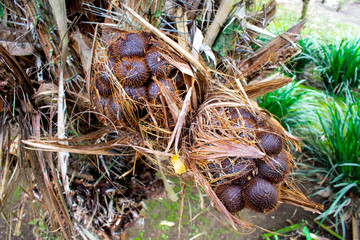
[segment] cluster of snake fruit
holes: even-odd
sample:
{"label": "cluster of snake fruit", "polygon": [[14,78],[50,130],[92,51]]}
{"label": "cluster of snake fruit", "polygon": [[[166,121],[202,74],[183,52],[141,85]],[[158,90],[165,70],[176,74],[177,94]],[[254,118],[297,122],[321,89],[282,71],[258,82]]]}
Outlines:
{"label": "cluster of snake fruit", "polygon": [[[109,120],[116,125],[122,125],[124,114],[121,104],[120,91],[117,85],[121,85],[127,96],[138,103],[161,104],[162,96],[161,87],[165,87],[171,92],[177,94],[186,88],[183,77],[179,70],[170,63],[167,58],[171,56],[156,39],[152,34],[145,32],[125,32],[111,42],[106,49],[107,58],[105,62],[101,62],[97,64],[92,86],[96,89],[92,99],[92,105],[97,114],[98,119],[105,124],[109,124]],[[291,156],[285,151],[285,144],[281,136],[267,126],[265,122],[254,115],[244,108],[229,108],[227,110],[227,119],[236,124],[243,126],[245,130],[238,133],[242,138],[254,141],[259,149],[266,154],[262,159],[240,158],[229,157],[220,161],[207,164],[208,173],[212,179],[219,179],[215,184],[214,190],[220,200],[231,214],[237,212],[245,207],[263,213],[267,213],[276,209],[279,204],[280,188],[290,173]]]}
{"label": "cluster of snake fruit", "polygon": [[178,91],[184,90],[185,86],[183,77],[179,70],[169,63],[165,56],[170,57],[151,33],[145,32],[125,32],[110,43],[106,50],[106,61],[99,62],[95,67],[95,72],[92,85],[95,90],[92,99],[92,106],[98,119],[105,124],[111,123],[120,126],[124,119],[124,113],[121,103],[121,92],[118,83],[122,88],[128,96],[137,103],[137,107],[141,103],[159,104],[161,101],[161,89],[164,87],[172,93],[177,94]]}
{"label": "cluster of snake fruit", "polygon": [[220,161],[214,162],[207,164],[207,173],[211,178],[216,180],[214,183],[214,191],[229,212],[235,213],[246,207],[257,212],[264,213],[268,213],[276,209],[279,205],[280,191],[281,186],[288,177],[290,172],[291,160],[291,155],[285,149],[285,143],[282,138],[261,119],[256,117],[245,108],[228,108],[228,118],[235,124],[243,126],[245,130],[240,133],[242,137],[251,141],[255,141],[258,149],[265,153],[264,157],[260,159],[229,157]]}

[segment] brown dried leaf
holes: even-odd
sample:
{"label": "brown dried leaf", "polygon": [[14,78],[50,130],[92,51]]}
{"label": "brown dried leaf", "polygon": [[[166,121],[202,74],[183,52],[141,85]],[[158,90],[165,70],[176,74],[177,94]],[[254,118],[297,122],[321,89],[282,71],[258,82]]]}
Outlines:
{"label": "brown dried leaf", "polygon": [[190,157],[196,159],[203,160],[212,158],[231,157],[255,158],[262,158],[265,154],[255,147],[251,146],[238,142],[233,142],[220,139],[217,141],[211,142],[211,146],[204,145],[199,147],[196,151],[189,154]]}

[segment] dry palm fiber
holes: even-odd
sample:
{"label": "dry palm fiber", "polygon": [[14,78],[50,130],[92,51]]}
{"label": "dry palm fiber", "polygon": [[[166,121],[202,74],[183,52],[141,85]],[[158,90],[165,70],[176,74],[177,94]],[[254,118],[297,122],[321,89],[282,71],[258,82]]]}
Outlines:
{"label": "dry palm fiber", "polygon": [[[316,211],[323,209],[321,205],[311,202],[294,187],[289,177],[290,168],[293,172],[294,163],[289,150],[289,142],[296,144],[296,139],[291,138],[275,119],[259,108],[255,102],[246,100],[244,96],[237,91],[225,90],[220,87],[214,87],[205,102],[200,106],[190,130],[189,141],[186,151],[187,159],[187,167],[196,173],[195,181],[199,181],[206,192],[215,204],[215,207],[225,214],[231,222],[233,218],[228,212],[237,212],[245,206],[259,212],[266,213],[275,210],[282,201]],[[265,203],[264,196],[275,194],[274,198]],[[265,135],[271,140],[267,146],[261,138]],[[285,159],[283,165],[279,167],[279,158]],[[236,194],[237,198],[230,202],[232,194]],[[243,227],[247,224],[246,220],[241,220]],[[255,185],[261,180],[259,187]],[[263,169],[263,165],[270,166]],[[249,200],[246,196],[253,196]],[[259,208],[253,206],[264,206]],[[237,186],[240,190],[235,190]]]}
{"label": "dry palm fiber", "polygon": [[[289,136],[276,120],[257,109],[243,96],[234,93],[235,97],[230,95],[228,100],[221,95],[226,95],[226,91],[231,89],[213,87],[215,88],[208,90],[209,100],[201,105],[204,109],[210,109],[201,119],[196,118],[194,124],[195,127],[190,134],[188,144],[195,145],[194,149],[189,150],[187,154],[183,152],[189,159],[185,159],[188,167],[196,173],[194,162],[201,166],[205,164],[208,166],[209,162],[205,161],[201,163],[201,160],[218,159],[218,164],[221,172],[225,169],[223,161],[232,157],[236,159],[253,159],[259,162],[264,161],[269,161],[281,153],[286,156],[285,168],[289,168],[293,158],[289,158],[287,150],[287,141],[291,141],[295,143],[296,139],[290,139]],[[219,174],[222,179],[236,177],[231,180],[237,180],[244,178],[240,183],[252,198],[244,200],[248,207],[260,212],[266,213],[275,210],[281,200],[280,188],[289,185],[286,183],[289,170],[285,170],[281,180],[274,180],[270,183],[263,179],[264,174],[257,177],[255,163],[252,169],[244,173],[240,171],[234,172],[239,176],[228,174]],[[264,199],[259,191],[258,186],[260,186],[260,191],[265,190],[263,186],[271,186],[274,198],[264,203],[264,208],[256,209],[250,206],[257,206],[256,199]],[[244,228],[247,223],[235,219],[224,210],[220,203],[220,210],[224,212],[232,224],[235,222]],[[251,115],[248,122],[244,123],[240,116],[243,110],[245,115]],[[214,202],[218,202],[220,200],[208,190],[207,192]],[[194,181],[199,181],[204,188],[208,187],[205,181],[200,181],[198,174]],[[309,201],[304,197],[297,202],[309,203]],[[234,168],[237,163],[234,161],[230,161],[229,166]],[[310,202],[315,210],[322,207]],[[202,110],[201,106],[198,110],[194,109],[201,117]],[[238,118],[230,124],[232,118]],[[217,183],[221,178],[213,179]],[[239,122],[242,122],[242,126],[238,128]],[[211,100],[215,102],[214,106],[211,105]],[[163,136],[157,135],[158,139]],[[230,116],[237,114],[237,117]],[[196,136],[191,136],[192,132]],[[253,191],[252,186],[256,186]],[[200,133],[200,137],[196,135]]]}
{"label": "dry palm fiber", "polygon": [[[189,53],[189,45],[184,37],[191,35],[187,23],[196,19],[192,15],[201,14],[202,9],[209,13],[204,15],[214,17],[212,11],[217,9],[217,5],[212,9],[204,4],[196,5],[197,1],[175,2],[168,8],[161,8],[161,4],[151,6],[151,1],[128,1],[121,9],[111,5],[86,5],[88,12],[96,16],[88,21],[103,21],[97,31],[92,27],[93,39],[85,35],[83,29],[77,32],[76,27],[69,30],[71,41],[69,48],[71,54],[67,60],[64,72],[68,119],[66,132],[72,139],[60,140],[54,137],[57,127],[52,117],[57,114],[52,97],[56,92],[61,65],[58,61],[61,56],[61,34],[52,28],[50,32],[48,26],[54,26],[53,19],[47,8],[47,1],[42,1],[43,6],[37,5],[35,1],[30,1],[24,6],[29,10],[30,18],[36,22],[36,15],[44,18],[35,25],[48,63],[49,82],[41,85],[45,91],[38,91],[35,100],[44,113],[34,114],[33,129],[32,135],[37,139],[24,142],[38,149],[56,152],[71,152],[83,155],[91,154],[127,156],[126,164],[132,165],[136,161],[140,161],[139,155],[143,155],[146,162],[153,167],[165,173],[174,174],[176,170],[170,157],[178,164],[179,160],[185,162],[189,172],[200,184],[233,225],[237,224],[245,228],[247,222],[237,219],[227,211],[211,189],[214,179],[206,179],[204,173],[204,160],[197,156],[196,162],[190,160],[191,155],[186,147],[194,142],[194,136],[189,134],[189,129],[203,108],[211,107],[215,92],[227,105],[214,110],[224,114],[228,110],[246,107],[249,112],[256,110],[254,114],[266,119],[266,126],[271,126],[282,139],[288,139],[287,135],[274,119],[268,116],[247,100],[246,94],[227,94],[230,90],[241,91],[238,78],[224,83],[228,88],[208,90],[210,85],[217,85],[221,77],[217,74],[210,75],[210,69],[206,68],[202,62]],[[98,226],[104,227],[97,234],[107,236],[122,230],[130,225],[122,225],[117,229],[110,216],[100,216],[98,208],[82,203],[77,199],[84,199],[92,201],[96,198],[96,186],[104,183],[101,178],[98,183],[87,176],[99,174],[110,181],[110,185],[100,186],[101,191],[111,189],[102,201],[119,201],[122,188],[116,187],[114,193],[111,186],[121,184],[116,180],[120,175],[117,157],[104,158],[100,156],[83,159],[80,155],[70,154],[68,169],[65,173],[69,178],[69,183],[57,177],[54,155],[37,151],[38,159],[32,164],[42,170],[40,176],[45,182],[39,189],[40,193],[48,199],[48,206],[59,210],[55,212],[59,224],[65,236],[70,237],[65,231],[70,228],[83,235],[88,236],[84,228],[90,221],[94,213],[91,231]],[[167,53],[161,56],[176,69],[172,79],[181,74],[184,79],[185,87],[179,94],[172,94],[171,85],[161,84],[162,79],[155,74],[149,81],[161,91],[159,101],[155,101],[132,98],[124,85],[117,81],[111,69],[105,76],[112,80],[95,85],[97,71],[109,68],[107,50],[114,40],[128,32],[139,33],[139,29],[147,33],[161,51]],[[234,124],[218,115],[219,124],[227,124],[223,130],[212,134],[211,129],[205,131],[205,137],[225,140],[225,147],[223,143],[216,145],[216,149],[229,147],[235,139],[253,150],[252,157],[260,158],[264,149],[257,147],[257,139],[252,139],[255,130],[244,131],[242,127],[234,130]],[[89,110],[90,101],[95,106],[105,95],[111,95],[112,103],[109,99],[90,116],[82,111]],[[177,30],[171,35],[167,35],[150,25],[144,18],[134,17],[132,11],[140,13],[157,26],[156,21],[166,31]],[[85,206],[92,211],[82,216],[78,211],[74,213],[68,206],[75,202],[79,208]],[[245,170],[241,177],[238,173],[222,178],[245,178],[253,172]],[[95,173],[81,174],[91,160]],[[231,171],[236,164],[236,160],[225,163],[225,171]],[[93,60],[86,59],[84,52],[90,53],[92,44],[95,52]],[[169,17],[171,12],[175,18],[155,19],[153,13],[158,13],[162,16]],[[201,127],[214,124],[212,118],[204,117],[205,121]],[[288,194],[283,198],[290,202],[295,197],[287,191],[280,191]],[[71,188],[70,195],[63,195],[66,184]],[[248,67],[261,68],[265,65],[256,62]],[[267,62],[269,55],[264,53],[260,61]],[[72,218],[80,219],[83,223],[71,222]],[[130,172],[135,174],[140,170],[136,167]],[[44,101],[38,99],[45,96],[52,96]],[[134,206],[138,206],[138,201],[130,201]],[[279,48],[289,42],[280,42]],[[190,14],[185,14],[188,9],[193,9]],[[115,215],[122,211],[122,204]],[[85,84],[85,72],[89,76]],[[226,150],[218,158],[225,157]],[[116,19],[117,26],[110,19]],[[106,86],[105,91],[101,90],[101,86]],[[308,202],[307,208],[314,207]],[[105,229],[103,224],[112,226]],[[254,96],[258,92],[252,88]],[[114,112],[112,105],[117,104]],[[273,84],[272,89],[280,85]],[[113,6],[116,12],[110,11]],[[254,165],[248,160],[249,166]],[[204,152],[205,157],[210,152]],[[68,9],[69,14],[74,10]],[[297,205],[303,204],[298,200]],[[53,223],[54,228],[59,226]]]}

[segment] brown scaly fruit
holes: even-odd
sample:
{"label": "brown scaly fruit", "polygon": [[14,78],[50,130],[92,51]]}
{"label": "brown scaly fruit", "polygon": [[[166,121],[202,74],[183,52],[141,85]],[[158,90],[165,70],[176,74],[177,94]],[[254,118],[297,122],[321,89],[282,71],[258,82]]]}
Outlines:
{"label": "brown scaly fruit", "polygon": [[144,102],[146,99],[147,101],[147,90],[146,86],[132,87],[124,85],[123,87],[126,93],[129,97],[135,101]]}
{"label": "brown scaly fruit", "polygon": [[274,185],[267,181],[259,177],[254,177],[256,178],[251,179],[243,194],[244,198],[245,206],[248,208],[261,213],[268,213],[275,210],[279,204],[279,190]]}
{"label": "brown scaly fruit", "polygon": [[286,154],[279,154],[278,156],[274,156],[270,158],[266,161],[258,161],[258,176],[272,183],[277,184],[282,183],[288,176],[290,172],[290,169],[289,164],[286,159],[285,160],[283,156]]}
{"label": "brown scaly fruit", "polygon": [[236,184],[224,184],[226,185],[221,185],[217,187],[216,186],[215,192],[218,197],[222,203],[223,203],[227,210],[232,213],[235,213],[241,210],[245,207],[245,205],[242,199],[242,190],[243,190],[241,186]]}
{"label": "brown scaly fruit", "polygon": [[125,57],[120,60],[116,62],[116,64],[114,68],[114,73],[117,78],[121,84],[128,86],[135,86],[135,87],[144,85],[148,79],[149,73],[148,69],[143,59],[135,56],[136,57]]}
{"label": "brown scaly fruit", "polygon": [[[246,128],[255,129],[256,127],[256,120],[254,116],[250,112],[250,111],[244,108],[238,108],[240,109],[234,108],[233,107],[230,111],[229,116],[229,120],[237,122]],[[240,117],[241,115],[241,119]]]}
{"label": "brown scaly fruit", "polygon": [[232,183],[235,183],[245,185],[248,181],[248,179],[251,174],[251,173],[255,168],[255,162],[251,159],[241,159],[241,158],[237,160],[232,164],[232,163],[230,159],[223,160],[222,162],[223,170],[226,175],[237,173],[237,175],[232,177],[227,178],[227,180],[232,180]]}
{"label": "brown scaly fruit", "polygon": [[143,57],[147,48],[147,42],[143,35],[137,33],[133,33],[129,32],[131,33],[126,33],[122,34],[114,41],[109,45],[108,50],[107,52],[109,57],[118,60],[124,57],[133,56]]}
{"label": "brown scaly fruit", "polygon": [[107,96],[111,95],[111,73],[106,72],[108,71],[101,70],[96,72],[94,77],[95,79],[95,87],[98,91],[100,95],[104,97],[109,97]]}
{"label": "brown scaly fruit", "polygon": [[167,76],[169,74],[170,70],[170,65],[166,59],[161,55],[161,50],[160,50],[156,47],[150,47],[145,56],[145,60],[148,67],[153,75],[158,78],[163,78]]}
{"label": "brown scaly fruit", "polygon": [[[160,97],[161,93],[158,84],[154,81],[150,83],[148,87],[148,94],[149,102],[152,103],[160,103]],[[158,81],[158,82],[164,86],[171,92],[175,92],[175,88],[174,85],[171,80],[167,79],[162,79]]]}
{"label": "brown scaly fruit", "polygon": [[118,102],[118,99],[114,99],[113,97],[109,97],[106,101],[106,104],[104,110],[105,117],[106,115],[108,119],[106,120],[110,120],[113,124],[118,125],[122,122],[124,117],[122,108],[121,107]]}
{"label": "brown scaly fruit", "polygon": [[258,140],[258,144],[259,148],[265,152],[268,155],[272,156],[277,155],[282,151],[283,147],[283,142],[282,137],[270,131],[264,130],[257,131],[256,136]]}
{"label": "brown scaly fruit", "polygon": [[236,123],[237,124],[241,127],[242,127],[242,131],[239,136],[249,140],[253,140],[255,136],[256,124],[256,120],[252,113],[246,109],[244,108],[231,108],[229,112],[229,120]]}

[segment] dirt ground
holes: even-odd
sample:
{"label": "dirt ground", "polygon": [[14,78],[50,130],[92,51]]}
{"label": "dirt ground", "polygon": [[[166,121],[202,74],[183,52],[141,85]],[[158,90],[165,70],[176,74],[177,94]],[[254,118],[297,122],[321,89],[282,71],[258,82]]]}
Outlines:
{"label": "dirt ground", "polygon": [[[266,215],[256,213],[247,209],[240,211],[240,217],[255,225],[252,233],[242,233],[236,232],[229,227],[224,225],[228,223],[222,216],[211,207],[208,199],[204,199],[207,210],[202,210],[199,205],[198,191],[193,188],[186,192],[184,203],[184,209],[180,233],[179,237],[179,221],[180,203],[171,203],[168,199],[159,200],[153,200],[146,202],[148,209],[144,214],[144,221],[140,221],[141,224],[132,228],[129,233],[131,239],[139,240],[142,239],[199,239],[203,240],[208,239],[222,239],[227,240],[234,239],[250,240],[257,239],[261,239],[261,235],[268,231],[272,231],[280,229],[290,225],[299,223],[305,225],[313,232],[317,232],[321,231],[312,220],[318,215],[287,204],[281,204],[279,208],[275,211]],[[286,237],[281,237],[278,239],[290,239],[291,236],[294,239],[301,239],[299,229],[292,232]],[[311,189],[315,186],[312,184],[307,184],[301,188],[305,194],[307,189]],[[311,199],[316,202],[320,202],[324,200],[317,196]],[[174,226],[166,226],[170,223],[174,223]],[[322,237],[327,233],[322,233]]]}
{"label": "dirt ground", "polygon": [[[321,0],[311,0],[309,5],[307,18],[308,18],[310,24],[321,22],[323,19],[328,21],[321,23],[324,25],[331,23],[335,24],[338,23],[360,25],[360,13],[359,15],[360,7],[360,1],[351,1],[347,0],[343,1],[344,3],[339,11],[336,11],[339,5],[337,0],[327,0],[323,5]],[[299,17],[301,13],[302,0],[277,0],[278,5],[283,8],[287,9],[291,11],[296,11],[295,16]]]}
{"label": "dirt ground", "polygon": [[[209,202],[205,196],[205,205],[210,212],[200,208],[199,200],[200,202],[198,191],[191,187],[185,198],[185,203],[179,239],[260,239],[261,234],[265,231],[258,229],[250,234],[239,234],[226,227],[222,224],[227,222],[210,206]],[[161,200],[153,200],[144,202],[149,210],[143,212],[143,219],[129,231],[129,239],[177,239],[180,210],[179,203],[173,203],[166,199]],[[360,1],[347,1],[339,12],[336,11],[337,7],[337,1],[332,0],[328,0],[326,4],[321,4],[320,0],[312,0],[309,7],[307,28],[315,32],[330,33],[344,32],[344,28],[350,27],[360,34]],[[241,215],[256,225],[268,230],[275,230],[289,225],[293,223],[298,223],[306,221],[308,226],[311,231],[320,231],[312,220],[318,215],[283,203],[276,211],[267,215],[255,214],[247,210],[243,211]],[[8,235],[9,229],[9,221],[13,222],[12,227],[17,220],[10,214],[6,220],[3,215],[0,220],[0,239],[36,239],[32,231],[33,225],[29,224],[30,220],[29,216],[25,213],[23,217],[24,220],[21,229],[21,236],[16,237]],[[279,6],[277,16],[289,16],[295,23],[299,17],[301,12],[302,0],[277,0]],[[315,186],[306,184],[302,189],[305,194],[309,195],[308,191]],[[16,212],[16,204],[8,204],[8,208],[9,212]],[[324,199],[316,197],[313,201],[320,202]],[[280,239],[291,239],[289,237]],[[220,220],[215,220],[214,216]]]}

